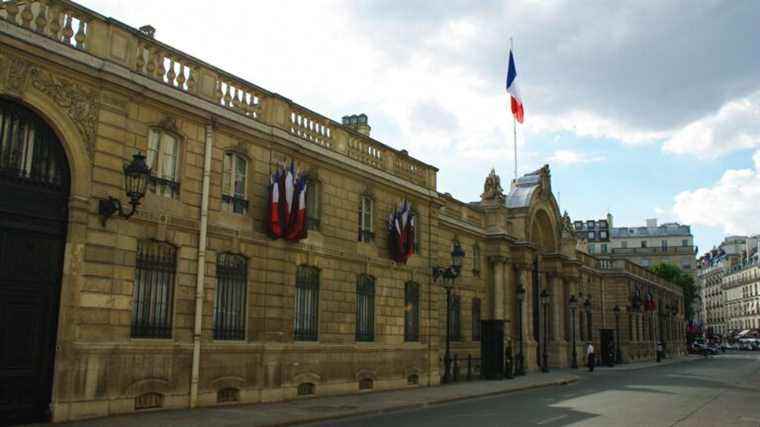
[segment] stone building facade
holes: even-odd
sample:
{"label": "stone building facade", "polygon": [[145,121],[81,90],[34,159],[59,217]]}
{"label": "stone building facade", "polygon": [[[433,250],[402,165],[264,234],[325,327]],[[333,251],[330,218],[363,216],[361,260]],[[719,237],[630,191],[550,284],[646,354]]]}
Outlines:
{"label": "stone building facade", "polygon": [[[0,11],[1,189],[5,195],[0,205],[0,332],[3,342],[0,372],[0,416],[15,420],[71,420],[145,410],[275,401],[307,396],[439,385],[447,317],[454,327],[452,352],[479,355],[479,319],[505,320],[506,340],[514,354],[523,336],[527,369],[536,369],[545,337],[550,367],[570,366],[573,337],[568,299],[572,295],[589,302],[589,313],[578,311],[576,345],[582,355],[582,341],[609,339],[617,330],[623,361],[653,358],[654,339],[666,339],[672,352],[682,351],[682,291],[627,261],[603,262],[578,251],[569,216],[562,215],[552,192],[548,165],[517,180],[504,192],[495,172],[488,176],[481,201],[467,204],[437,191],[437,169],[372,139],[365,119],[338,123],[156,40],[150,28],[137,30],[68,1],[4,2]],[[298,243],[271,239],[266,232],[268,185],[273,169],[291,162],[309,175],[309,235]],[[129,219],[99,216],[99,202],[114,196],[126,207],[124,166],[136,152],[145,153],[153,172],[147,194]],[[392,262],[389,256],[385,217],[405,199],[416,212],[417,249],[405,265]],[[449,312],[441,285],[433,280],[432,267],[450,265],[452,248],[459,246],[466,254]],[[675,308],[669,315],[637,312],[637,296],[643,293]],[[550,310],[542,310],[538,299],[542,289],[551,291]],[[520,308],[515,297],[518,286],[526,289],[526,300]],[[616,329],[613,308],[623,309]]]}

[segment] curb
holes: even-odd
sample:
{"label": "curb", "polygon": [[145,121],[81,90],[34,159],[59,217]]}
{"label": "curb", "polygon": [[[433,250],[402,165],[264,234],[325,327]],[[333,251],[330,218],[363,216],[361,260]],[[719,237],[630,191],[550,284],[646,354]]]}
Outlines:
{"label": "curb", "polygon": [[311,417],[263,425],[262,427],[282,427],[307,424],[333,420],[338,420],[357,417],[363,417],[373,415],[380,415],[440,405],[448,403],[481,398],[518,392],[553,386],[572,384],[579,380],[578,376],[570,377],[550,382],[537,384],[530,384],[520,387],[471,395],[459,396],[431,401],[371,410],[359,411],[350,413]]}

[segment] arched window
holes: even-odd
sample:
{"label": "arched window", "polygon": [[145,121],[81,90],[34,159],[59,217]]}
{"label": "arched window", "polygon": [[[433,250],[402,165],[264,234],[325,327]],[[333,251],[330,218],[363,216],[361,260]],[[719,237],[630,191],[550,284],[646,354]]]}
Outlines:
{"label": "arched window", "polygon": [[405,285],[405,320],[404,325],[405,341],[409,342],[418,341],[419,339],[419,287],[417,283],[413,282],[407,282]]}
{"label": "arched window", "polygon": [[160,128],[151,128],[149,132],[148,149],[146,163],[152,170],[150,181],[150,189],[155,193],[166,197],[175,198],[179,195],[179,156],[180,150],[178,137],[174,134]]}
{"label": "arched window", "polygon": [[218,255],[216,272],[217,276],[216,301],[214,312],[214,338],[220,340],[241,340],[245,339],[246,304],[247,298],[247,259],[241,255],[223,253]]}
{"label": "arched window", "polygon": [[247,179],[248,163],[245,157],[237,153],[229,152],[224,155],[223,167],[222,198],[222,205],[224,210],[239,214],[244,214],[248,211],[247,188]]}
{"label": "arched window", "polygon": [[374,308],[375,286],[375,279],[371,276],[364,274],[358,275],[357,288],[356,332],[356,341],[374,341]]}
{"label": "arched window", "polygon": [[176,269],[176,248],[170,244],[152,240],[139,242],[137,252],[133,302],[133,311],[131,333],[133,337],[148,338],[171,338],[174,281]]}

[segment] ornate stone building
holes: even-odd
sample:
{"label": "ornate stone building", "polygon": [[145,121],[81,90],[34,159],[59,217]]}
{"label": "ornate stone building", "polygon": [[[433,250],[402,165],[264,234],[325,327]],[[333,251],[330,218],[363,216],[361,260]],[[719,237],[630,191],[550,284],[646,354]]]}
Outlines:
{"label": "ornate stone building", "polygon": [[[283,400],[303,396],[439,385],[448,317],[453,354],[480,354],[480,320],[504,320],[508,345],[515,355],[523,338],[526,368],[537,369],[544,340],[550,367],[570,366],[574,328],[579,355],[584,341],[593,340],[607,351],[617,328],[623,361],[652,358],[655,338],[667,339],[672,352],[682,351],[682,291],[626,261],[602,262],[578,251],[569,216],[562,215],[552,192],[549,166],[515,180],[505,195],[495,171],[489,174],[480,202],[464,203],[437,191],[437,169],[370,138],[366,116],[351,116],[338,123],[156,40],[152,28],[135,29],[68,1],[3,2],[0,11],[0,302],[0,417],[13,420],[71,420],[159,408],[176,408]],[[308,238],[295,242],[271,239],[266,230],[269,178],[275,167],[292,162],[309,176]],[[405,265],[390,260],[385,218],[403,199],[410,202],[416,217],[416,250]],[[128,216],[124,165],[141,151],[152,170],[147,192],[131,218],[101,216],[103,205]],[[466,256],[447,306],[444,289],[433,278],[433,266],[449,266],[453,247],[463,249]],[[676,309],[668,315],[637,312],[637,296],[642,292]],[[573,317],[568,306],[571,295],[588,304]],[[548,310],[541,310],[541,291],[550,291]],[[525,289],[525,302],[517,304],[517,289]],[[614,306],[622,309],[616,326]]]}

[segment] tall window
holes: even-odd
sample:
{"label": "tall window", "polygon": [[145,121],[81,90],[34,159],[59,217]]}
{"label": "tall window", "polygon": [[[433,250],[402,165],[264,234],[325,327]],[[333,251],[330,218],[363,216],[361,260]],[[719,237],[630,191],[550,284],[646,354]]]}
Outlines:
{"label": "tall window", "polygon": [[366,194],[361,196],[359,214],[359,227],[358,240],[364,242],[370,242],[374,240],[373,223],[373,213],[374,201],[372,197]]}
{"label": "tall window", "polygon": [[405,285],[405,320],[404,325],[405,341],[419,341],[419,313],[420,309],[419,304],[419,287],[417,283],[413,282],[407,282]]}
{"label": "tall window", "polygon": [[375,281],[373,277],[365,274],[358,275],[357,290],[356,330],[356,341],[374,341],[374,309]]}
{"label": "tall window", "polygon": [[173,292],[176,267],[176,247],[166,243],[151,240],[139,242],[137,251],[133,303],[133,312],[131,326],[131,337],[148,338],[171,338]]}
{"label": "tall window", "polygon": [[299,266],[297,270],[295,302],[295,311],[294,336],[297,341],[316,341],[318,338],[318,319],[319,297],[319,271],[316,267],[303,266]]}
{"label": "tall window", "polygon": [[217,258],[217,278],[216,301],[214,313],[214,338],[220,340],[243,340],[245,336],[245,329],[247,290],[247,259],[240,255],[222,253]]}
{"label": "tall window", "polygon": [[149,132],[148,150],[146,161],[148,165],[152,170],[150,182],[150,188],[154,193],[173,198],[177,197],[179,193],[179,181],[178,177],[179,161],[179,142],[177,137],[163,130],[152,128]]}
{"label": "tall window", "polygon": [[321,182],[314,178],[310,178],[307,183],[306,198],[307,228],[310,230],[319,230],[320,226],[320,219],[321,215],[320,208],[320,202]]}
{"label": "tall window", "polygon": [[479,246],[476,242],[473,248],[473,271],[474,275],[478,276],[480,274],[481,268],[481,259],[480,248]]}
{"label": "tall window", "polygon": [[601,244],[601,252],[603,253],[607,253],[608,251],[608,245],[606,243],[602,243],[604,244]]}
{"label": "tall window", "polygon": [[661,240],[661,247],[663,250],[667,249],[668,245],[667,240]]}
{"label": "tall window", "polygon": [[647,248],[647,242],[646,240],[642,240],[641,243],[641,248]]}
{"label": "tall window", "polygon": [[451,298],[449,310],[449,339],[452,341],[461,341],[461,313],[460,309],[461,305],[461,300],[460,296],[456,295],[452,295]]}
{"label": "tall window", "polygon": [[234,153],[228,153],[224,154],[223,169],[222,196],[222,206],[225,211],[241,214],[245,214],[248,209],[248,203],[246,190],[247,174],[247,160],[241,155]]}
{"label": "tall window", "polygon": [[481,335],[481,302],[479,298],[473,298],[472,303],[472,311],[471,315],[472,321],[472,341],[480,341]]}

